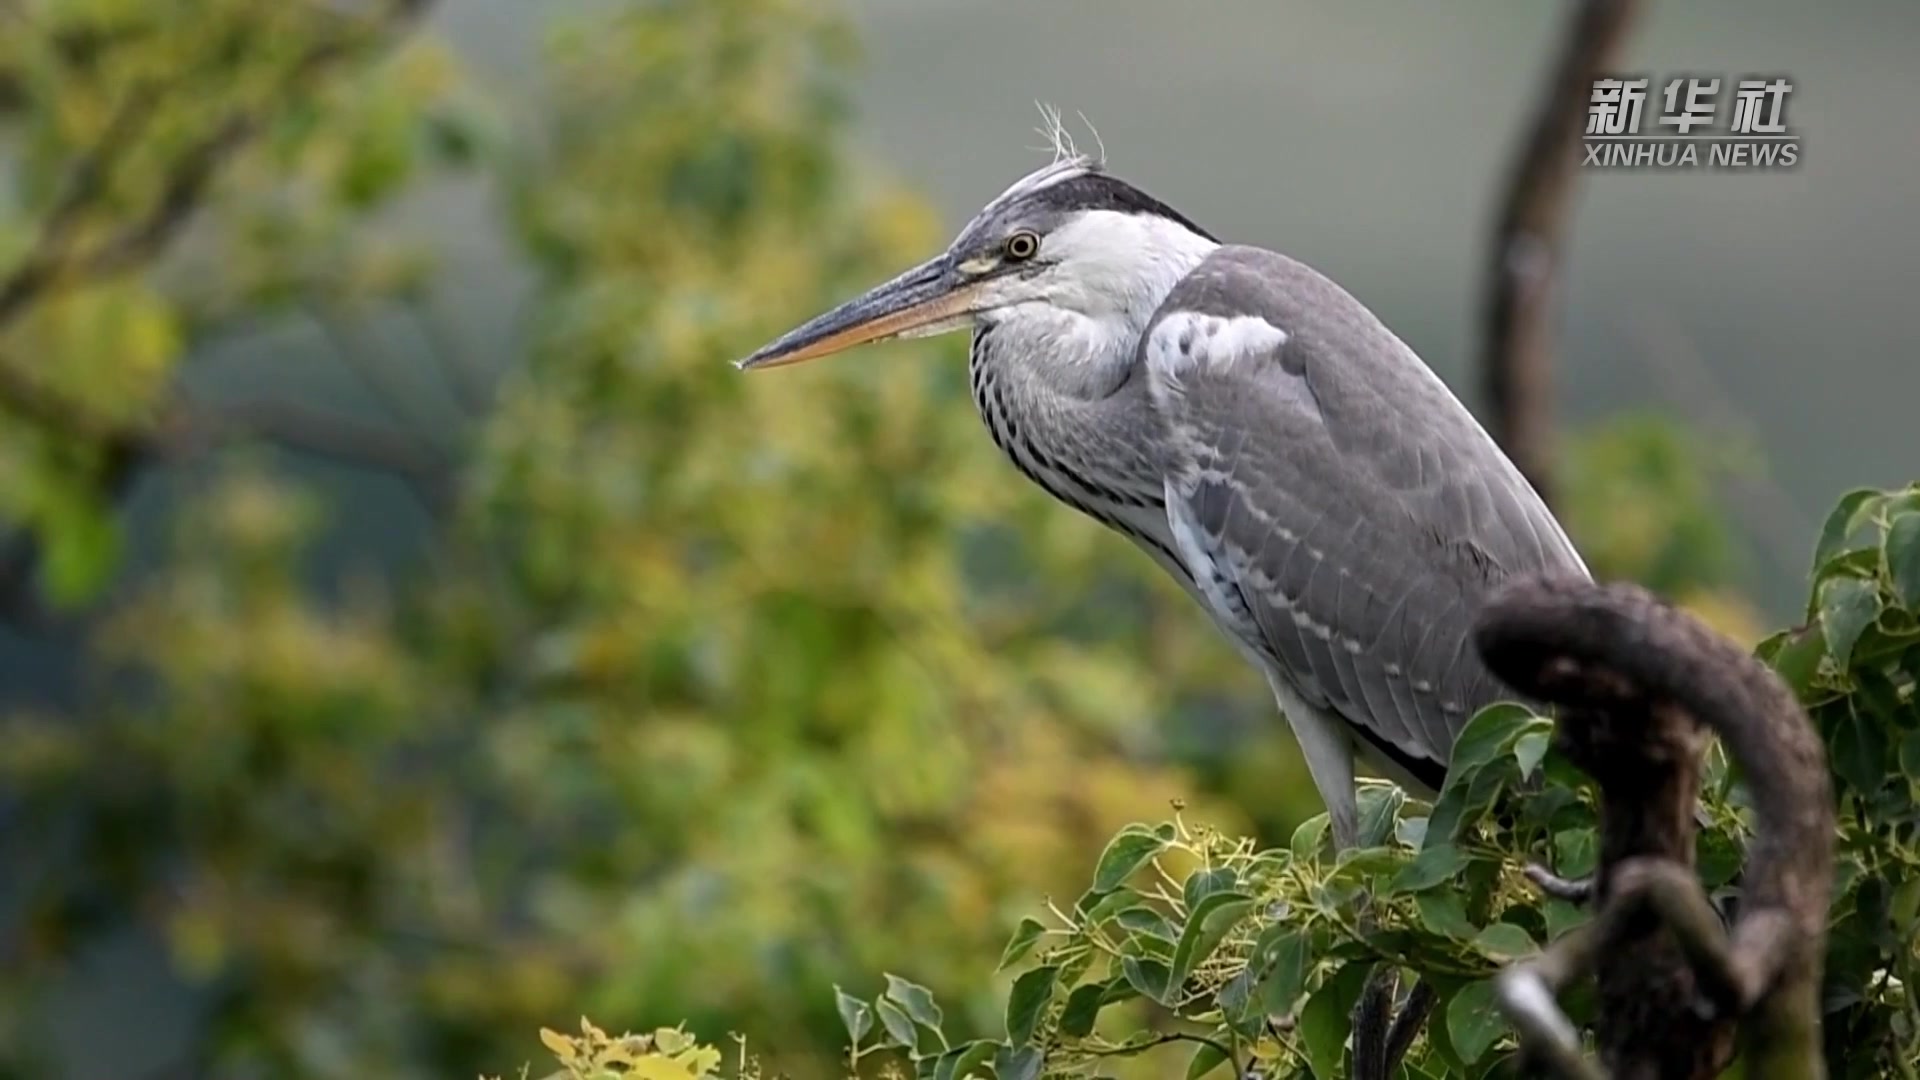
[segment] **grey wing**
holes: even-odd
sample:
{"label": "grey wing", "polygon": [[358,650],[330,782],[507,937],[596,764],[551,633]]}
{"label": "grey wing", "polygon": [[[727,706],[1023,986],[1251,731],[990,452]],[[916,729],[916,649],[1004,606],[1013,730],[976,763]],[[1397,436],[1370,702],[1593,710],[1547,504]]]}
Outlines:
{"label": "grey wing", "polygon": [[1170,522],[1187,558],[1208,560],[1207,600],[1269,659],[1308,702],[1337,711],[1382,753],[1436,788],[1463,724],[1480,706],[1510,695],[1482,666],[1469,641],[1473,616],[1491,585],[1514,572],[1551,571],[1587,576],[1585,566],[1558,523],[1504,454],[1432,371],[1353,297],[1303,264],[1264,250],[1226,246],[1175,287],[1142,339],[1141,361],[1170,462],[1166,484]]}

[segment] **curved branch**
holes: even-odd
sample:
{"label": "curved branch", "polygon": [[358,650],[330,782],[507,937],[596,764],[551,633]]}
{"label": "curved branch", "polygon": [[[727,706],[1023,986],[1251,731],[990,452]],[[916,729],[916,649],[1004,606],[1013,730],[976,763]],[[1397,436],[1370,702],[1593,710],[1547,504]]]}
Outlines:
{"label": "curved branch", "polygon": [[[1826,751],[1792,693],[1770,670],[1737,645],[1637,586],[1529,578],[1505,585],[1482,612],[1474,639],[1491,671],[1518,692],[1565,708],[1557,728],[1561,748],[1599,783],[1602,792],[1601,861],[1595,892],[1601,908],[1586,933],[1557,945],[1537,962],[1502,977],[1502,1006],[1549,1060],[1562,1060],[1567,1047],[1547,1038],[1551,995],[1528,994],[1530,984],[1551,992],[1590,971],[1598,982],[1602,1056],[1621,1075],[1712,1076],[1727,1063],[1736,1027],[1751,1077],[1817,1077],[1823,1074],[1819,997],[1830,895],[1835,826]],[[1719,734],[1749,785],[1756,814],[1738,919],[1725,931],[1693,872],[1693,831],[1704,730]]]}

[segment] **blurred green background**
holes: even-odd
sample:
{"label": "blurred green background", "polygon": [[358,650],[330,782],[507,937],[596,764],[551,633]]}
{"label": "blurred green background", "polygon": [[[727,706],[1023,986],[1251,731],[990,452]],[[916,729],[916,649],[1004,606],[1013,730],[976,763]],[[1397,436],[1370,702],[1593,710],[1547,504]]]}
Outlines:
{"label": "blurred green background", "polygon": [[[28,1077],[473,1076],[537,1057],[534,1032],[588,1012],[603,1024],[750,1031],[757,1051],[798,1078],[832,1075],[841,1038],[831,985],[871,993],[885,970],[911,976],[988,1028],[999,1014],[991,967],[1013,922],[1083,876],[1113,828],[1184,799],[1195,816],[1272,839],[1320,808],[1261,682],[1125,541],[1046,502],[998,458],[966,402],[960,340],[901,345],[750,379],[724,363],[795,320],[930,251],[982,201],[1039,161],[1035,99],[1087,114],[1115,169],[1226,237],[1303,257],[1365,299],[1472,402],[1477,271],[1496,175],[1531,102],[1562,8],[1481,2],[1441,7],[918,0],[599,0],[0,0],[0,1075]],[[1560,361],[1565,516],[1596,569],[1680,595],[1737,635],[1794,617],[1817,521],[1841,488],[1911,477],[1920,327],[1906,312],[1920,272],[1918,8],[1895,0],[1834,8],[1716,0],[1654,6],[1629,49],[1637,71],[1790,75],[1805,164],[1791,174],[1589,174],[1574,229]]]}

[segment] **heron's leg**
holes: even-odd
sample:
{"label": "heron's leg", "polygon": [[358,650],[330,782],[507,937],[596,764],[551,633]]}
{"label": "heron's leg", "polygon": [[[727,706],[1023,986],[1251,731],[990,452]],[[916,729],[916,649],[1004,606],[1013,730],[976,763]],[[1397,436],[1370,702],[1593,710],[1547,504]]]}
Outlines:
{"label": "heron's leg", "polygon": [[1356,1005],[1352,1021],[1353,1080],[1388,1080],[1392,1067],[1388,1060],[1393,998],[1397,984],[1397,972],[1391,965],[1381,964],[1371,974]]}
{"label": "heron's leg", "polygon": [[[1358,806],[1354,778],[1354,739],[1344,719],[1307,704],[1276,672],[1268,671],[1269,684],[1300,746],[1311,777],[1328,810],[1330,828],[1336,853],[1360,847]],[[1363,989],[1352,1018],[1354,1080],[1388,1080],[1396,1059],[1389,1058],[1390,1027],[1397,974],[1390,966],[1379,966]],[[1363,909],[1360,920],[1364,927],[1372,917]]]}
{"label": "heron's leg", "polygon": [[1424,982],[1416,983],[1395,1013],[1393,993],[1398,975],[1391,967],[1381,966],[1372,976],[1357,1006],[1353,1024],[1354,1080],[1387,1080],[1392,1076],[1426,1021],[1436,1000],[1432,986]]}
{"label": "heron's leg", "polygon": [[1437,999],[1430,983],[1418,982],[1410,993],[1396,1016],[1388,1033],[1384,1068],[1390,1076],[1410,1048],[1413,1040],[1423,1026]]}
{"label": "heron's leg", "polygon": [[1355,788],[1353,737],[1343,719],[1325,710],[1311,706],[1275,671],[1267,669],[1270,687],[1300,747],[1312,780],[1328,810],[1330,827],[1336,851],[1350,850],[1359,846],[1359,821]]}

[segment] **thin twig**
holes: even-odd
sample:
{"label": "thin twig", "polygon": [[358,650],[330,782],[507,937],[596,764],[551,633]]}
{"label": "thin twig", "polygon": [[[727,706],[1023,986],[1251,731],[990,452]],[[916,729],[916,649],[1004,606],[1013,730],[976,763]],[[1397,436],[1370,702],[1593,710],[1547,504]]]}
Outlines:
{"label": "thin twig", "polygon": [[136,86],[112,115],[94,146],[72,163],[31,247],[15,268],[0,281],[0,330],[16,319],[41,292],[50,287],[66,265],[72,235],[89,208],[99,200],[122,155],[134,144],[161,96],[153,87]]}

